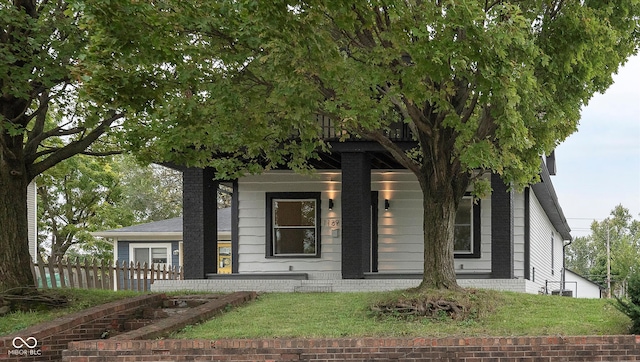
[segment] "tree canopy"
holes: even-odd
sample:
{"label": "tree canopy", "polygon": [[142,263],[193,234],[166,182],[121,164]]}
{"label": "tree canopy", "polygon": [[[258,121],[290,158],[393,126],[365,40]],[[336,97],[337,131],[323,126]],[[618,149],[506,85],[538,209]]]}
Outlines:
{"label": "tree canopy", "polygon": [[618,204],[610,213],[610,217],[600,221],[593,221],[591,225],[591,235],[577,238],[566,248],[566,267],[594,281],[603,286],[607,286],[607,238],[609,242],[609,248],[612,290],[623,292],[626,281],[631,274],[640,267],[640,221],[633,218],[628,209]]}
{"label": "tree canopy", "polygon": [[47,254],[58,259],[71,255],[79,256],[85,254],[105,260],[112,260],[112,243],[92,236],[91,232],[118,228],[135,224],[162,220],[179,216],[182,212],[182,178],[181,172],[157,165],[141,165],[131,156],[122,155],[96,158],[83,155],[79,155],[59,163],[36,178],[38,193],[38,212],[39,256]]}
{"label": "tree canopy", "polygon": [[[223,176],[239,168],[253,173],[282,163],[292,168],[305,168],[307,162],[323,144],[316,114],[332,118],[340,135],[377,141],[419,179],[424,198],[425,263],[423,286],[456,287],[453,265],[453,221],[459,201],[472,183],[477,194],[489,189],[479,176],[487,172],[499,174],[508,185],[520,188],[538,180],[541,155],[548,154],[577,128],[581,109],[595,92],[603,92],[612,82],[611,76],[639,46],[638,1],[527,2],[435,1],[347,1],[325,2],[312,0],[281,3],[246,1],[219,1],[212,3],[157,2],[140,4],[120,1],[83,6],[89,28],[100,29],[99,36],[92,37],[91,48],[108,49],[93,61],[103,65],[99,73],[86,73],[89,90],[109,79],[112,84],[137,84],[140,91],[121,100],[106,93],[103,100],[141,107],[136,114],[149,124],[142,132],[129,132],[144,149],[143,154],[180,163],[214,166]],[[385,131],[393,121],[407,123],[419,147],[410,153],[400,148]],[[151,91],[162,98],[139,97]],[[173,81],[181,87],[164,86]]]}

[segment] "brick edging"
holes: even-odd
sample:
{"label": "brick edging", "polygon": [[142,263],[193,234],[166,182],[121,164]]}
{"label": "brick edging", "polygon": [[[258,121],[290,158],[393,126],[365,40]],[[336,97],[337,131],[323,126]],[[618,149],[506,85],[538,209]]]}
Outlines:
{"label": "brick edging", "polygon": [[165,359],[175,356],[183,360],[196,358],[203,361],[226,360],[230,358],[237,361],[274,360],[309,361],[336,360],[376,360],[423,361],[458,360],[479,362],[494,361],[500,358],[507,360],[536,361],[540,360],[585,361],[631,361],[640,360],[640,336],[630,335],[608,336],[563,336],[433,338],[349,338],[327,339],[239,339],[217,340],[116,340],[73,342],[69,344],[69,349],[63,353],[63,362],[88,362],[109,360],[118,361],[121,354],[128,361],[145,361],[154,356],[161,356]]}
{"label": "brick edging", "polygon": [[68,342],[75,340],[99,338],[101,333],[105,331],[111,322],[118,321],[123,316],[150,305],[159,305],[166,298],[166,294],[149,294],[115,301],[96,306],[62,316],[50,321],[37,324],[21,330],[13,332],[8,335],[0,336],[0,360],[8,359],[12,356],[9,352],[16,350],[13,345],[14,338],[18,337],[26,340],[32,337],[37,341],[37,348],[17,348],[27,353],[41,353],[34,356],[20,356],[20,361],[35,360],[39,361],[59,359],[62,351],[66,347]]}
{"label": "brick edging", "polygon": [[228,306],[235,307],[244,303],[255,299],[257,294],[254,292],[236,292],[224,296],[201,305],[191,308],[188,312],[170,317],[157,321],[150,325],[127,332],[119,334],[111,338],[111,340],[130,340],[153,339],[159,338],[165,336],[169,333],[200,322],[209,319],[215,315],[222,313]]}

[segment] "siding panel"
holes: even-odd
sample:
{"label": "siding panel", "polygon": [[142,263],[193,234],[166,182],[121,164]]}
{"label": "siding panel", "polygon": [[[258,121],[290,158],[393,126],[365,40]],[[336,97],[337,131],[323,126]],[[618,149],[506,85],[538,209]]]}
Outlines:
{"label": "siding panel", "polygon": [[541,287],[545,287],[545,281],[553,282],[549,286],[553,289],[559,288],[559,281],[561,280],[562,260],[562,248],[563,241],[559,234],[555,229],[546,215],[540,203],[533,192],[530,195],[531,231],[531,279]]}

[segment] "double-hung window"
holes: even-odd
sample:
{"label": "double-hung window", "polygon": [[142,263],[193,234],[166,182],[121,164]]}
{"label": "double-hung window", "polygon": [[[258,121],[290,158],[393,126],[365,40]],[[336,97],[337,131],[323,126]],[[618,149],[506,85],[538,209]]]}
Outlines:
{"label": "double-hung window", "polygon": [[158,246],[146,244],[147,245],[138,245],[135,243],[131,243],[131,253],[133,262],[138,263],[142,266],[145,262],[149,266],[152,264],[161,266],[166,265],[170,265],[169,254],[169,248],[165,246]]}
{"label": "double-hung window", "polygon": [[320,257],[320,193],[267,193],[267,256],[274,257]]}
{"label": "double-hung window", "polygon": [[480,201],[474,204],[472,196],[465,196],[461,201],[459,205],[455,220],[454,229],[454,252],[456,258],[480,258]]}

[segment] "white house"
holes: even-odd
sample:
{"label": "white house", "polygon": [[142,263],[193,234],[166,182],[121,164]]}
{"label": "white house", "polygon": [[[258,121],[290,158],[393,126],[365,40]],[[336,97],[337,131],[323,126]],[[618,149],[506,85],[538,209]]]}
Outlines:
{"label": "white house", "polygon": [[[354,142],[340,149],[336,163],[326,159],[313,175],[299,175],[287,170],[277,170],[234,180],[231,216],[231,236],[232,274],[221,274],[214,262],[217,247],[215,223],[209,222],[216,219],[215,194],[217,182],[213,180],[213,169],[183,168],[184,216],[184,252],[186,281],[164,281],[154,285],[155,290],[184,289],[230,290],[310,290],[327,291],[378,290],[406,288],[419,284],[423,268],[422,195],[415,175],[397,166],[373,145]],[[474,203],[470,195],[463,200],[456,222],[455,267],[459,283],[464,286],[502,289],[533,293],[544,291],[548,282],[561,282],[564,242],[571,239],[570,231],[549,177],[556,172],[553,155],[543,160],[541,167],[541,182],[520,192],[510,191],[497,175],[489,175],[493,191],[492,195]]]}
{"label": "white house", "polygon": [[579,298],[601,298],[604,288],[596,283],[580,275],[569,269],[565,269],[565,278],[564,289],[571,292],[571,296]]}

